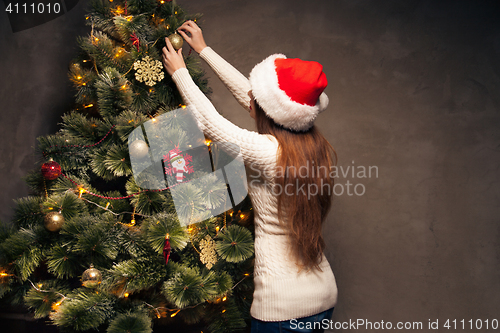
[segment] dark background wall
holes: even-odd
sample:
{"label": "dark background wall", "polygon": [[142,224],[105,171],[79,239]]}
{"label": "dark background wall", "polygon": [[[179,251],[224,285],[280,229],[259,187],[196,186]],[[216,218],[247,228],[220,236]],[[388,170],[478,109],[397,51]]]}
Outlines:
{"label": "dark background wall", "polygon": [[[342,322],[361,319],[377,322],[422,322],[427,329],[428,320],[439,320],[440,331],[449,331],[441,327],[446,320],[499,319],[500,299],[500,223],[500,39],[499,6],[497,1],[433,0],[382,1],[372,0],[263,0],[247,1],[225,0],[178,0],[188,11],[205,13],[202,23],[207,43],[247,75],[255,63],[272,53],[280,52],[289,56],[322,62],[329,81],[326,91],[330,98],[330,108],[319,116],[317,125],[336,149],[342,168],[377,166],[378,173],[367,179],[358,174],[338,178],[345,192],[335,198],[333,208],[324,229],[328,246],[327,255],[336,276],[339,289],[339,300],[333,319]],[[12,215],[13,200],[29,193],[20,178],[35,166],[35,137],[55,132],[61,115],[72,107],[73,93],[67,77],[68,64],[76,52],[76,37],[91,32],[84,24],[85,1],[80,1],[76,7],[61,17],[31,29],[13,33],[3,7],[0,16],[0,220],[7,223]],[[211,77],[212,101],[227,118],[242,126],[253,129],[248,117],[209,71]],[[349,195],[357,184],[358,195]]]}

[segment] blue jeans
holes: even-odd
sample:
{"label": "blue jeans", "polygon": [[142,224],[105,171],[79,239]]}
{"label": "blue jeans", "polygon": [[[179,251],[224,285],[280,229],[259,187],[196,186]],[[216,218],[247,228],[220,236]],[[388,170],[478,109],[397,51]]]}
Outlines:
{"label": "blue jeans", "polygon": [[311,333],[323,333],[325,328],[330,327],[330,321],[334,308],[332,308],[323,312],[307,317],[278,322],[265,322],[252,318],[251,325],[251,333],[286,333],[290,332]]}

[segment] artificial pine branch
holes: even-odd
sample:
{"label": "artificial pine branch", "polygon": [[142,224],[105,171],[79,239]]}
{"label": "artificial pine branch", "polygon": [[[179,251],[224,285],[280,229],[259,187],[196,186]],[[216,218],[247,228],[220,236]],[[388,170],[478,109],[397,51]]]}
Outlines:
{"label": "artificial pine branch", "polygon": [[105,267],[110,265],[110,260],[115,260],[120,250],[120,245],[117,239],[117,235],[119,232],[120,225],[110,223],[112,217],[104,215],[105,216],[85,216],[69,220],[64,224],[62,232],[67,235],[73,238],[72,251],[83,256],[88,255],[89,264],[93,262],[97,266],[101,265]]}
{"label": "artificial pine branch", "polygon": [[143,43],[151,38],[152,31],[146,16],[148,14],[141,14],[134,16],[130,19],[120,16],[115,16],[113,20],[115,27],[115,29],[123,42],[130,47],[132,47],[132,43],[130,40],[130,35],[136,34]]}
{"label": "artificial pine branch", "polygon": [[42,257],[42,250],[38,241],[42,227],[34,227],[28,229],[22,228],[18,231],[14,233],[3,242],[1,247],[3,255],[8,263],[13,264],[14,274],[19,277],[22,281],[26,281],[30,275],[38,265]]}
{"label": "artificial pine branch", "polygon": [[101,115],[105,118],[115,116],[130,106],[132,102],[132,92],[128,86],[128,81],[114,68],[110,67],[106,67],[99,77],[95,85],[97,89],[98,103]]}
{"label": "artificial pine branch", "polygon": [[110,3],[106,1],[96,0],[90,0],[89,5],[88,12],[86,16],[86,21],[87,25],[93,25],[97,29],[104,31],[107,33],[112,33],[114,26],[110,20],[113,16],[112,12],[110,10]]}
{"label": "artificial pine branch", "polygon": [[209,323],[208,328],[211,333],[228,333],[241,332],[246,325],[241,313],[233,299],[228,299],[227,301],[216,305],[211,308],[212,311],[207,315],[211,316],[214,319]]}
{"label": "artificial pine branch", "polygon": [[78,254],[71,250],[69,244],[54,245],[51,249],[46,252],[47,263],[48,271],[59,279],[71,278],[76,277],[80,275],[84,266],[82,264],[82,258]]}
{"label": "artificial pine branch", "polygon": [[40,197],[29,196],[31,197],[20,198],[15,200],[16,205],[14,210],[14,214],[13,221],[16,227],[22,227],[26,228],[43,223],[43,214],[40,210],[40,206],[43,199]]}
{"label": "artificial pine branch", "polygon": [[121,261],[120,263],[115,264],[112,268],[107,271],[108,279],[108,285],[111,290],[121,286],[122,293],[131,293],[152,288],[156,285],[162,282],[165,275],[166,270],[164,262],[154,257],[147,258],[139,258]]}
{"label": "artificial pine branch", "polygon": [[71,112],[63,115],[61,124],[62,126],[61,132],[63,136],[80,138],[85,141],[86,145],[91,145],[98,141],[105,135],[106,135],[109,129],[98,119],[87,117],[81,113],[75,112]]}
{"label": "artificial pine branch", "polygon": [[193,306],[204,302],[214,296],[213,288],[204,288],[204,280],[199,271],[193,268],[186,268],[167,281],[163,285],[163,293],[169,302],[174,304],[181,309],[189,306]]}
{"label": "artificial pine branch", "polygon": [[93,172],[99,177],[105,180],[112,180],[117,177],[105,164],[105,162],[108,158],[108,151],[109,151],[107,147],[101,147],[93,152],[90,158],[90,166]]}
{"label": "artificial pine branch", "polygon": [[141,192],[140,194],[136,195],[131,198],[131,204],[136,208],[137,212],[146,215],[152,215],[158,213],[162,211],[166,208],[167,201],[167,197],[161,193],[149,191],[145,191],[140,187],[136,184],[133,178],[128,180],[126,186],[127,194],[131,195],[135,193]]}
{"label": "artificial pine branch", "polygon": [[69,284],[60,280],[49,280],[47,281],[38,281],[37,284],[45,290],[37,289],[33,288],[29,290],[24,298],[26,304],[30,308],[34,310],[35,318],[42,318],[48,316],[52,310],[53,304],[62,301],[61,295],[70,292]]}
{"label": "artificial pine branch", "polygon": [[122,142],[128,142],[129,135],[131,134],[134,129],[140,126],[144,123],[150,119],[143,114],[134,112],[129,110],[126,110],[116,117],[114,121],[116,125],[116,130],[118,136]]}
{"label": "artificial pine branch", "polygon": [[48,197],[42,204],[42,212],[47,213],[52,212],[52,211],[56,212],[60,211],[66,220],[86,212],[86,207],[83,202],[79,199],[77,195],[71,192],[67,191],[60,194],[56,194]]}
{"label": "artificial pine branch", "polygon": [[162,254],[166,235],[168,234],[171,247],[175,250],[179,251],[185,248],[189,240],[189,236],[185,228],[181,226],[176,215],[175,214],[167,213],[160,213],[143,221],[141,228],[144,234],[145,238],[149,243],[153,250],[159,254]]}
{"label": "artificial pine branch", "polygon": [[237,225],[232,225],[225,229],[220,236],[220,241],[216,241],[218,254],[225,260],[229,262],[240,262],[252,256],[254,252],[253,245],[252,235],[249,230]]}
{"label": "artificial pine branch", "polygon": [[132,176],[132,169],[128,150],[128,146],[124,144],[115,144],[109,147],[105,158],[103,161],[104,166],[116,177],[128,176]]}
{"label": "artificial pine branch", "polygon": [[152,333],[152,322],[146,311],[142,310],[138,310],[136,311],[128,311],[128,312],[119,314],[111,321],[106,333],[121,333],[125,332],[134,333]]}
{"label": "artificial pine branch", "polygon": [[90,70],[83,68],[77,63],[73,63],[68,74],[69,79],[72,81],[77,91],[76,96],[76,102],[84,104],[88,103],[89,104],[96,100],[96,93],[94,87],[95,80],[97,79],[97,75]]}
{"label": "artificial pine branch", "polygon": [[162,86],[147,87],[143,84],[133,86],[133,100],[130,106],[130,109],[143,114],[153,114],[155,110],[159,105],[161,101],[157,97],[157,90]]}
{"label": "artificial pine branch", "polygon": [[78,289],[73,293],[69,294],[68,299],[61,303],[57,311],[51,312],[50,317],[56,325],[72,329],[78,331],[84,331],[97,328],[107,320],[111,318],[116,314],[114,308],[117,299],[111,295],[101,292],[97,292],[93,290]]}

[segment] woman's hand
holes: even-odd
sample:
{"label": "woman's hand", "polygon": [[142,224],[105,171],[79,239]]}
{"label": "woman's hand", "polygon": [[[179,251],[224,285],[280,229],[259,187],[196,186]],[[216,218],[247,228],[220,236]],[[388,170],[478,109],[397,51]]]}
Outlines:
{"label": "woman's hand", "polygon": [[[195,51],[195,52],[199,53],[207,46],[204,40],[203,36],[202,31],[194,21],[188,20],[182,26],[177,29],[179,33],[186,41]],[[190,36],[185,32],[189,32]]]}
{"label": "woman's hand", "polygon": [[163,63],[165,68],[169,75],[171,75],[177,70],[181,68],[186,68],[182,53],[182,47],[176,52],[168,38],[165,38],[166,42],[166,47],[162,48],[163,58]]}

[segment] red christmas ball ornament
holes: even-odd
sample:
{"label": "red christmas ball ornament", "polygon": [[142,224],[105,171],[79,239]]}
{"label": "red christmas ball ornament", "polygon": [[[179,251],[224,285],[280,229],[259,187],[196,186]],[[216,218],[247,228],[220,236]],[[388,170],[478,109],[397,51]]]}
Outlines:
{"label": "red christmas ball ornament", "polygon": [[44,178],[48,180],[53,180],[57,178],[61,175],[61,166],[56,162],[51,159],[47,162],[42,164],[41,171]]}

